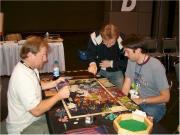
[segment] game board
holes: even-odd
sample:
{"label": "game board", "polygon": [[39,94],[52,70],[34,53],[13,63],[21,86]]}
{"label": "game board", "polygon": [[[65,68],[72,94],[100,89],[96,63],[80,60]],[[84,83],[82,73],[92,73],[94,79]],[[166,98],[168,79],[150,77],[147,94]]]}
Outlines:
{"label": "game board", "polygon": [[62,102],[67,113],[69,118],[71,119],[97,115],[101,115],[109,113],[117,112],[121,111],[125,111],[128,109],[119,101],[121,100],[117,100],[113,94],[99,81],[95,78],[91,78],[89,79],[81,79],[69,80],[70,88],[71,93],[69,98],[65,100],[62,100]]}
{"label": "game board", "polygon": [[118,88],[114,87],[109,87],[111,88],[107,88],[112,95],[122,104],[128,109],[128,110],[133,111],[137,109],[140,109],[138,105],[134,103],[131,99],[124,95],[123,94]]}

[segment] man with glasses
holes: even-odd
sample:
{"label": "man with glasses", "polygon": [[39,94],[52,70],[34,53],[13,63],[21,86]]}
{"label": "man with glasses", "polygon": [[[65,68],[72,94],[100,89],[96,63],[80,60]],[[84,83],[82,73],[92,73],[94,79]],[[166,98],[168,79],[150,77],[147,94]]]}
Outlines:
{"label": "man with glasses", "polygon": [[122,92],[126,95],[132,91],[133,90],[138,93],[136,97],[131,97],[134,102],[139,105],[140,105],[140,108],[150,116],[154,117],[154,122],[156,122],[160,121],[165,114],[166,110],[166,105],[165,105],[169,100],[170,96],[169,87],[166,75],[165,69],[161,62],[157,59],[153,57],[151,57],[145,53],[145,44],[144,40],[140,37],[136,35],[132,34],[122,41],[122,44],[124,48],[125,56],[127,56],[129,60],[125,74],[125,81],[123,85]]}
{"label": "man with glasses", "polygon": [[128,58],[124,57],[123,48],[121,44],[122,39],[120,35],[120,33],[118,29],[115,25],[111,24],[107,24],[99,31],[101,32],[94,32],[90,35],[90,39],[88,45],[88,52],[89,64],[88,71],[96,75],[97,73],[109,79],[111,83],[112,83],[117,86],[117,87],[122,88],[123,80],[124,82],[124,77],[123,72],[125,71],[127,63],[127,59]]}

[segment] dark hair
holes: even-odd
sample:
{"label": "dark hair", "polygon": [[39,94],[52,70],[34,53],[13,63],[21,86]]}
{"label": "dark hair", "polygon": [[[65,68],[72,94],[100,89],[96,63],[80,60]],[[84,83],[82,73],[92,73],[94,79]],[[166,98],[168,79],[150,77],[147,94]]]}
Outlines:
{"label": "dark hair", "polygon": [[27,54],[30,52],[34,54],[38,53],[40,50],[40,48],[45,47],[48,49],[48,44],[47,40],[39,36],[30,36],[28,37],[27,37],[26,41],[22,47],[20,53],[20,57],[23,59],[27,58]]}
{"label": "dark hair", "polygon": [[147,52],[145,41],[143,37],[135,34],[131,34],[125,37],[125,39],[121,42],[123,46],[123,47],[128,48],[135,50],[139,48],[143,51],[140,51],[143,53]]}

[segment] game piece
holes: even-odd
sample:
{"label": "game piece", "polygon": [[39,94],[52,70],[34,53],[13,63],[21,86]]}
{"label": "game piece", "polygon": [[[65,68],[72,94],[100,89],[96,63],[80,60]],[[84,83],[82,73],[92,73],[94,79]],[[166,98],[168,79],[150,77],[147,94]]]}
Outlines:
{"label": "game piece", "polygon": [[88,124],[92,124],[93,122],[93,116],[87,116],[89,117],[85,117],[85,123]]}
{"label": "game piece", "polygon": [[63,81],[57,84],[56,89],[59,90],[63,87],[65,86],[69,86],[69,82],[66,78],[65,81]]}
{"label": "game piece", "polygon": [[78,122],[76,121],[72,124],[78,124]]}

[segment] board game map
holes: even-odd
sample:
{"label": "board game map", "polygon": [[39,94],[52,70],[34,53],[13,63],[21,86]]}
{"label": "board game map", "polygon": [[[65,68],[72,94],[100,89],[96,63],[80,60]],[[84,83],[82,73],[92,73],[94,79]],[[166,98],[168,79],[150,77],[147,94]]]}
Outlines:
{"label": "board game map", "polygon": [[[62,100],[65,109],[67,114],[70,119],[84,117],[97,115],[101,115],[109,113],[118,112],[122,111],[139,109],[139,107],[126,96],[122,93],[120,89],[117,88],[105,78],[95,79],[97,78],[90,78],[88,79],[72,79],[68,80],[70,88],[70,96],[68,99]],[[56,88],[46,91],[45,95],[48,96],[52,96],[57,93]]]}
{"label": "board game map", "polygon": [[114,97],[96,78],[93,78],[89,79],[81,79],[69,80],[70,87],[70,91],[71,93],[69,98],[65,100],[62,100],[64,107],[70,119],[72,118],[76,118],[90,116],[103,114],[115,112],[123,111],[127,110],[127,108],[117,100]]}

